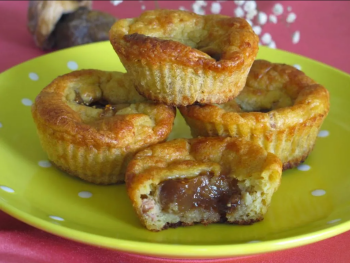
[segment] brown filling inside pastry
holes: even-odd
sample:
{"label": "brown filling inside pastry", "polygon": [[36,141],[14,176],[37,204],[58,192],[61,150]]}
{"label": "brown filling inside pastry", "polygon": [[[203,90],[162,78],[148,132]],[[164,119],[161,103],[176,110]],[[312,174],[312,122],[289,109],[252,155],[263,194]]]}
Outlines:
{"label": "brown filling inside pastry", "polygon": [[199,208],[205,209],[205,210],[217,212],[223,216],[228,212],[236,208],[240,203],[240,190],[237,184],[237,179],[229,178],[223,175],[216,177],[214,177],[212,173],[206,172],[208,173],[203,173],[196,177],[192,178],[176,179],[163,181],[159,186],[159,198],[162,210],[169,213],[171,212],[180,215],[191,210]]}

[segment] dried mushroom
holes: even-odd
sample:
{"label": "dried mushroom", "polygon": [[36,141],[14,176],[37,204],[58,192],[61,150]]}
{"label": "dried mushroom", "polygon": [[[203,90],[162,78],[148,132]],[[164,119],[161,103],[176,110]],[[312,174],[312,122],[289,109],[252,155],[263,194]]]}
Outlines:
{"label": "dried mushroom", "polygon": [[55,48],[59,49],[99,41],[108,40],[108,34],[111,27],[117,19],[112,15],[91,9],[92,1],[29,1],[28,18],[28,28],[32,35],[37,46],[44,50]]}
{"label": "dried mushroom", "polygon": [[116,21],[117,19],[113,16],[109,14],[94,10],[90,10],[86,8],[82,7],[76,11],[72,13],[64,15],[57,24],[55,29],[50,37],[50,41],[54,42],[54,47],[59,49],[89,43],[101,41],[109,39],[109,31],[111,27]]}
{"label": "dried mushroom", "polygon": [[32,35],[37,46],[42,49],[49,49],[53,47],[53,43],[49,41],[49,36],[53,31],[57,23],[60,19],[62,15],[73,12],[80,7],[84,7],[91,8],[92,2],[90,1],[29,1],[28,16],[28,28]]}

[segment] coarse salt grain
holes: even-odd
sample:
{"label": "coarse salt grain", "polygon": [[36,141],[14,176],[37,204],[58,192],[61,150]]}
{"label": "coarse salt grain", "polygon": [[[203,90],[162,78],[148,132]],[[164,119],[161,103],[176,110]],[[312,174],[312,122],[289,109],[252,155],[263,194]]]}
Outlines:
{"label": "coarse salt grain", "polygon": [[261,38],[262,43],[264,44],[268,44],[272,41],[272,37],[271,34],[267,33],[264,33],[264,34]]}
{"label": "coarse salt grain", "polygon": [[122,0],[117,1],[119,0],[114,0],[116,1],[111,1],[111,3],[115,6],[116,6],[123,2]]}
{"label": "coarse salt grain", "polygon": [[240,0],[235,0],[234,3],[239,6],[243,5],[245,1],[243,0],[244,1]]}
{"label": "coarse salt grain", "polygon": [[255,34],[260,35],[262,31],[262,28],[260,26],[256,25],[257,26],[253,26],[252,28],[255,33]]}
{"label": "coarse salt grain", "polygon": [[277,17],[274,15],[270,15],[269,17],[269,21],[272,23],[276,24],[277,22]]}
{"label": "coarse salt grain", "polygon": [[268,45],[269,48],[276,49],[276,43],[273,41],[271,41]]}
{"label": "coarse salt grain", "polygon": [[300,40],[300,31],[295,31],[292,36],[292,42],[293,44],[297,44]]}
{"label": "coarse salt grain", "polygon": [[289,23],[293,23],[296,19],[296,14],[294,13],[289,13],[286,19],[287,22]]}
{"label": "coarse salt grain", "polygon": [[272,10],[275,15],[281,15],[283,12],[283,7],[280,3],[276,3],[278,4],[275,4]]}
{"label": "coarse salt grain", "polygon": [[221,10],[221,4],[216,2],[214,3],[212,3],[211,8],[211,12],[214,14],[219,14]]}
{"label": "coarse salt grain", "polygon": [[258,23],[262,25],[264,25],[267,21],[268,17],[266,13],[262,12],[260,12],[259,11],[258,16],[257,20],[258,18]]}
{"label": "coarse salt grain", "polygon": [[243,17],[244,15],[244,11],[241,7],[237,7],[234,11],[235,16],[238,17]]}
{"label": "coarse salt grain", "polygon": [[256,10],[257,6],[256,2],[254,1],[246,1],[243,7],[244,11],[248,12],[254,10]]}
{"label": "coarse salt grain", "polygon": [[252,20],[257,14],[258,13],[257,10],[250,10],[252,11],[248,11],[248,14],[247,12],[246,18]]}
{"label": "coarse salt grain", "polygon": [[205,15],[205,11],[203,7],[204,7],[208,4],[204,1],[195,1],[197,2],[193,3],[192,8],[195,13],[201,15]]}

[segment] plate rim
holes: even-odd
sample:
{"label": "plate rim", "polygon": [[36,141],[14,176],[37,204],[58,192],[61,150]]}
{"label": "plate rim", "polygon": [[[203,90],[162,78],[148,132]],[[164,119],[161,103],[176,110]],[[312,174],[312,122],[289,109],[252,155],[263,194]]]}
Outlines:
{"label": "plate rim", "polygon": [[[350,220],[328,227],[324,229],[304,234],[291,237],[258,242],[254,243],[240,243],[221,245],[197,245],[169,244],[134,241],[117,238],[102,236],[73,229],[65,226],[59,225],[32,215],[6,203],[2,202],[0,197],[0,209],[8,214],[25,223],[34,227],[55,235],[64,238],[80,243],[111,249],[123,252],[149,256],[174,258],[183,259],[209,259],[245,256],[289,249],[302,246],[324,240],[331,237],[344,233],[350,229]],[[102,239],[103,242],[97,242],[96,239]],[[77,238],[83,234],[84,238]],[[173,252],[175,246],[177,249]]]}
{"label": "plate rim", "polygon": [[[282,250],[302,246],[323,240],[332,237],[350,230],[350,220],[319,230],[309,232],[305,234],[284,238],[263,241],[256,243],[238,243],[221,245],[200,245],[176,244],[176,248],[174,252],[175,245],[167,244],[128,240],[117,238],[108,237],[73,229],[65,226],[55,224],[26,212],[12,205],[0,198],[0,209],[13,217],[34,227],[55,235],[81,243],[117,250],[119,251],[151,256],[177,258],[219,258],[237,256],[245,256]],[[339,69],[308,57],[284,50],[276,49],[260,46],[259,49],[264,50],[269,50],[272,52],[282,53],[299,58],[326,68],[344,76],[350,78],[350,74]],[[33,58],[11,67],[1,72],[1,76],[12,70],[34,60],[42,59],[47,56],[51,56],[61,52],[66,52],[73,49],[81,49],[88,46],[99,45],[107,45],[109,40],[87,44],[55,51]]]}

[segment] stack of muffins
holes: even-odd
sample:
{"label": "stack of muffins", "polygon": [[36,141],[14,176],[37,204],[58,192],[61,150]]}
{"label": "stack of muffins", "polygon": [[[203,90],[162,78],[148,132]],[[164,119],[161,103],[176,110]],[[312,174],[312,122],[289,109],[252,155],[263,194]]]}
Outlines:
{"label": "stack of muffins", "polygon": [[[219,222],[247,224],[262,220],[281,179],[282,169],[295,167],[306,158],[312,149],[319,129],[329,110],[329,95],[327,90],[300,71],[290,66],[255,60],[258,50],[258,37],[244,19],[217,15],[203,16],[184,11],[172,10],[145,11],[139,18],[118,20],[110,29],[110,41],[128,73],[104,72],[93,70],[75,72],[58,78],[40,93],[33,107],[33,115],[43,147],[52,162],[63,170],[90,182],[109,184],[125,180],[129,196],[140,220],[149,230],[158,231],[172,226]],[[175,115],[175,106],[179,109],[192,131],[193,139],[178,139],[162,143],[171,131]]]}

